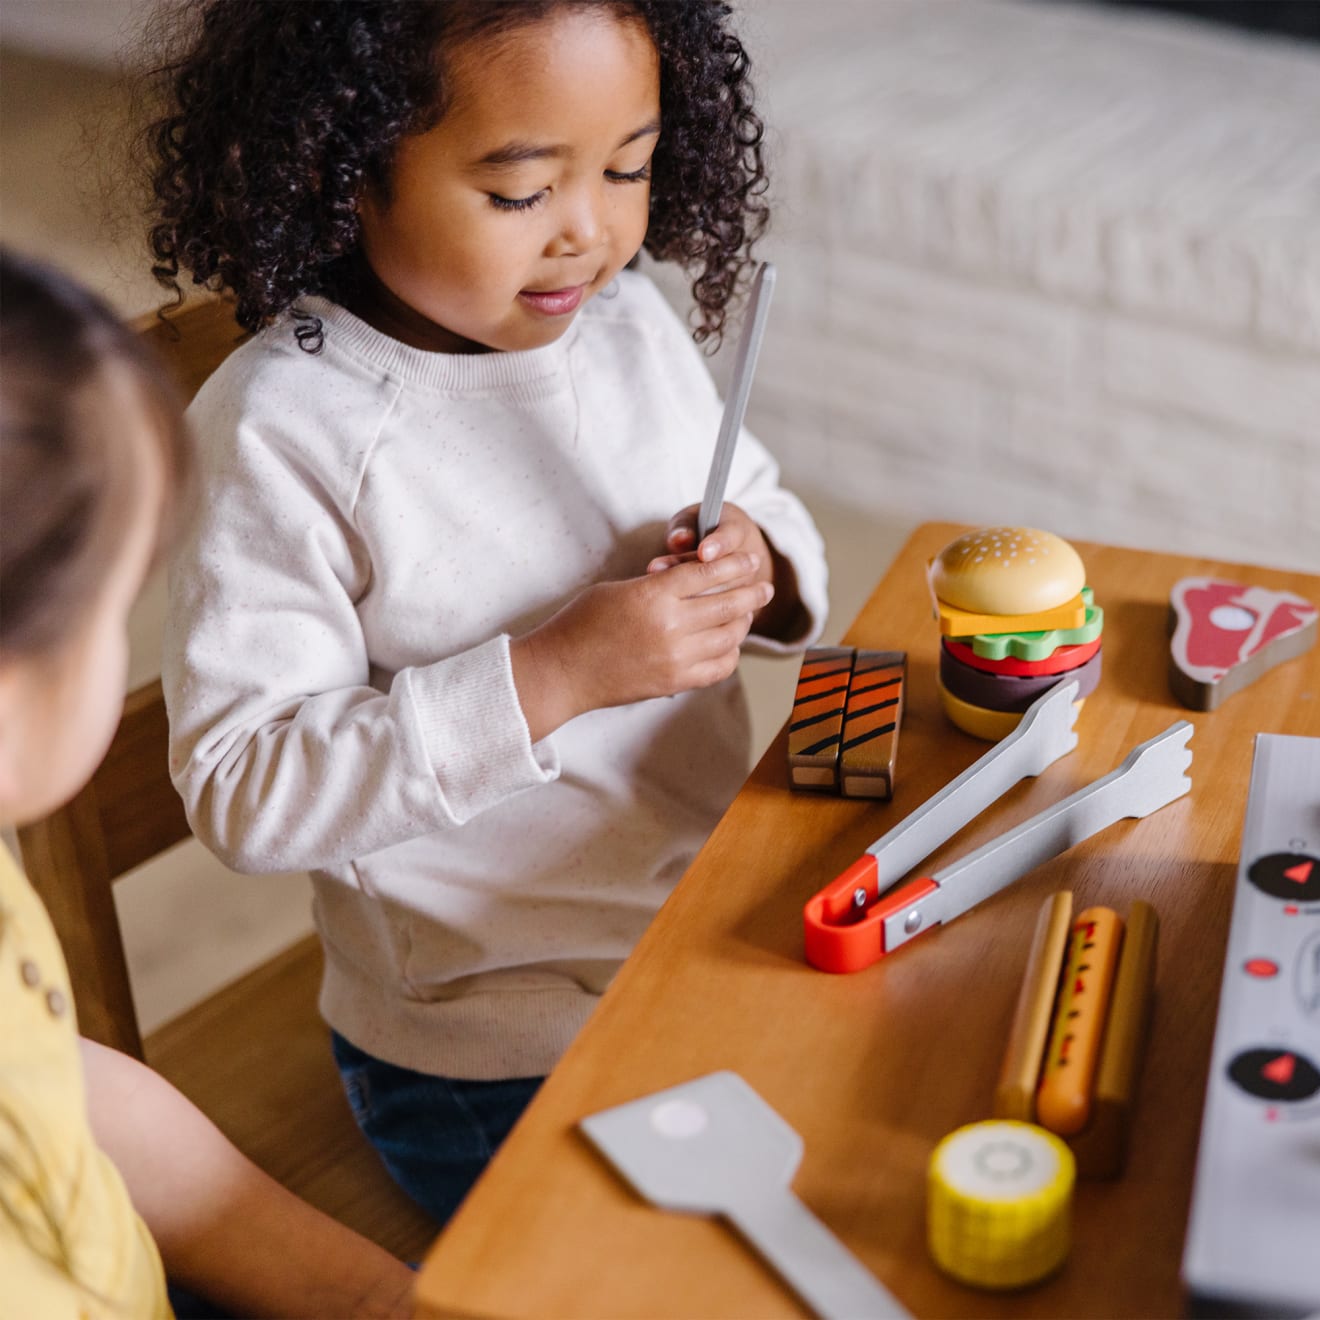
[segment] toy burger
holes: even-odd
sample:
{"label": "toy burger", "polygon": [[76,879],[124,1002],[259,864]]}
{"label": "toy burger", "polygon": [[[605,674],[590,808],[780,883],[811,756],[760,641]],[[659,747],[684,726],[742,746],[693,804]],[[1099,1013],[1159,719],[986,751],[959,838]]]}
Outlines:
{"label": "toy burger", "polygon": [[939,691],[946,714],[957,727],[976,737],[996,742],[1012,731],[1033,701],[1057,683],[1077,679],[1079,704],[1096,686],[1100,678],[1103,614],[1085,583],[1085,569],[1074,547],[1052,533],[1030,528],[994,527],[966,534],[949,543],[929,565],[929,579],[941,633]]}

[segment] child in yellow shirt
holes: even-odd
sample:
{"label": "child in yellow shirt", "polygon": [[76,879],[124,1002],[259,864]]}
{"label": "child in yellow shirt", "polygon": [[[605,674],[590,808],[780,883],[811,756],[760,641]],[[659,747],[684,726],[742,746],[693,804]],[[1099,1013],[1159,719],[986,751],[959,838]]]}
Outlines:
{"label": "child in yellow shirt", "polygon": [[[129,1057],[79,1038],[64,959],[42,904],[7,852],[0,850],[0,1310],[22,1317],[171,1315],[164,1274],[236,1315],[408,1316],[411,1273],[401,1262],[304,1203],[252,1165],[192,1104],[148,1068]],[[0,824],[38,819],[74,794],[96,767],[116,727],[127,675],[127,614],[162,539],[189,467],[181,413],[156,364],[105,307],[57,273],[0,250],[0,726]]]}

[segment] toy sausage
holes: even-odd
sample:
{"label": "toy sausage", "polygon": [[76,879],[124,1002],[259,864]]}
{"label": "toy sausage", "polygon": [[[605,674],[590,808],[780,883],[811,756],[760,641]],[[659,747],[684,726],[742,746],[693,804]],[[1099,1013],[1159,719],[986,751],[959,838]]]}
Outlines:
{"label": "toy sausage", "polygon": [[1123,922],[1113,910],[1099,906],[1083,911],[1074,922],[1053,1025],[1037,1096],[1037,1119],[1042,1126],[1064,1137],[1079,1133],[1089,1120],[1095,1078],[1123,932]]}

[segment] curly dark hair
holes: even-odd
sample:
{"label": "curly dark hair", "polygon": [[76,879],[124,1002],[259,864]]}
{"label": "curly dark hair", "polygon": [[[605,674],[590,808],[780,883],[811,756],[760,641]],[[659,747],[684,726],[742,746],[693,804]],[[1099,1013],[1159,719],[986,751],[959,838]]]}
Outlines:
{"label": "curly dark hair", "polygon": [[317,294],[342,302],[355,286],[360,230],[356,203],[365,186],[389,192],[392,163],[401,138],[431,128],[446,111],[445,49],[474,36],[534,21],[563,4],[602,4],[646,23],[660,57],[662,133],[653,156],[649,227],[644,247],[655,259],[677,262],[690,274],[698,319],[693,338],[719,346],[728,306],[750,269],[750,250],[768,220],[762,122],[754,110],[747,52],[727,24],[731,8],[720,0],[337,0],[200,0],[200,12],[187,10],[186,53],[157,70],[170,110],[147,128],[156,219],[149,232],[156,278],[182,302],[179,272],[190,272],[193,283],[234,295],[238,324],[255,331],[292,307],[304,349],[320,351],[321,321],[296,306],[302,296]]}

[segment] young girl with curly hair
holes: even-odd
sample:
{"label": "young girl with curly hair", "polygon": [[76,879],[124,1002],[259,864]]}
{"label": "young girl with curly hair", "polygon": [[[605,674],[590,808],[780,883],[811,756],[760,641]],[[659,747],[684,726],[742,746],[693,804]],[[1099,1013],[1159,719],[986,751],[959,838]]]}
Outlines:
{"label": "young girl with curly hair", "polygon": [[[168,1317],[172,1299],[191,1308],[203,1294],[206,1314],[297,1316],[408,1316],[413,1275],[404,1264],[295,1197],[249,1162],[186,1098],[136,1059],[79,1037],[65,960],[41,900],[0,843],[0,1310],[7,1316]],[[114,732],[123,702],[129,609],[153,558],[172,532],[190,464],[181,413],[161,367],[105,306],[58,272],[0,249],[0,729],[0,825],[41,819],[80,789],[97,766]]]}
{"label": "young girl with curly hair", "polygon": [[173,108],[155,127],[158,273],[228,291],[252,337],[202,390],[191,413],[203,439],[205,503],[174,562],[164,676],[171,717],[173,771],[197,835],[239,870],[311,870],[326,962],[321,1001],[350,1103],[396,1179],[440,1220],[448,1216],[586,1017],[746,775],[749,722],[735,670],[743,645],[788,654],[814,638],[825,610],[825,568],[818,532],[754,437],[741,437],[721,524],[697,545],[695,516],[722,410],[698,348],[648,279],[629,268],[641,248],[690,271],[701,339],[718,338],[766,218],[761,124],[752,107],[747,57],[718,0],[462,0],[401,4],[215,0],[202,4],[189,52],[172,66]]}

